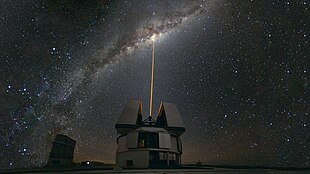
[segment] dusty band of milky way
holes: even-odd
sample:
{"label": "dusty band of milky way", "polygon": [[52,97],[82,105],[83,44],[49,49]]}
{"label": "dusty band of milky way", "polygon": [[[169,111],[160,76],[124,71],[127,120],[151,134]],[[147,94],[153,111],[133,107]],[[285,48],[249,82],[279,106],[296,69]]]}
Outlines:
{"label": "dusty band of milky way", "polygon": [[146,24],[139,28],[129,35],[125,35],[121,37],[114,41],[113,46],[107,47],[100,51],[100,57],[96,57],[90,60],[81,68],[75,72],[71,74],[65,82],[67,84],[62,86],[59,92],[60,100],[64,99],[68,99],[74,92],[82,88],[79,86],[84,86],[95,81],[97,72],[102,69],[107,65],[112,64],[116,62],[125,58],[133,51],[142,47],[152,42],[151,38],[157,38],[163,35],[168,33],[172,30],[181,25],[190,21],[194,18],[200,15],[205,13],[216,5],[215,3],[219,3],[219,1],[210,0],[202,4],[195,1],[189,6],[179,11],[169,12],[165,14],[159,19],[150,23]]}

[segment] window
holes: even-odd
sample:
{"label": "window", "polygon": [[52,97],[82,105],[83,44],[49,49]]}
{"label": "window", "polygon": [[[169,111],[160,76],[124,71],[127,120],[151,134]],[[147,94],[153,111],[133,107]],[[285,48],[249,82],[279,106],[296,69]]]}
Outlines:
{"label": "window", "polygon": [[143,147],[150,148],[158,148],[159,146],[158,133],[150,132],[140,132],[138,136],[138,147],[141,148],[145,148]]}
{"label": "window", "polygon": [[176,160],[176,154],[174,153],[169,153],[169,160]]}
{"label": "window", "polygon": [[168,156],[168,152],[160,152],[159,155],[159,159],[162,160],[167,160],[169,156],[169,160],[176,160],[176,154],[174,153],[169,153],[169,154]]}
{"label": "window", "polygon": [[167,160],[167,152],[160,152],[160,160]]}
{"label": "window", "polygon": [[127,160],[127,166],[133,166],[133,160]]}

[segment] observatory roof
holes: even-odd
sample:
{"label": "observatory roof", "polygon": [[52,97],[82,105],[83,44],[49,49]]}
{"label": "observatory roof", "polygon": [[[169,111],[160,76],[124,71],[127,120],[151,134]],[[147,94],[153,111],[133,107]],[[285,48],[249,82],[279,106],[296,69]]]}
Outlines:
{"label": "observatory roof", "polygon": [[123,110],[115,126],[118,132],[119,133],[121,134],[126,132],[132,129],[133,128],[135,128],[142,124],[142,102],[139,100],[129,100]]}
{"label": "observatory roof", "polygon": [[176,133],[174,134],[180,135],[184,133],[185,131],[185,126],[180,114],[177,108],[174,103],[161,102],[159,110],[158,115],[156,122],[156,126],[157,125],[161,127],[166,127],[166,129],[170,131]]}
{"label": "observatory roof", "polygon": [[152,125],[148,122],[144,122],[149,119],[142,121],[142,102],[139,100],[129,100],[123,110],[115,126],[116,129],[119,134],[124,134],[134,130],[140,127],[154,127],[163,128],[168,131],[179,136],[183,134],[185,131],[185,126],[183,121],[175,105],[172,103],[161,102],[160,108],[159,109],[158,116],[156,122],[154,121]]}

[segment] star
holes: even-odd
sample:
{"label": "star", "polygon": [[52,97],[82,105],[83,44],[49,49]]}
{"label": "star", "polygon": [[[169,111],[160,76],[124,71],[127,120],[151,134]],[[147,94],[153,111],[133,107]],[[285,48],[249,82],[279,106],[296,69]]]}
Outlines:
{"label": "star", "polygon": [[278,167],[309,167],[309,111],[308,107],[309,85],[309,64],[308,57],[309,37],[307,25],[308,3],[303,0],[281,2],[273,0],[268,3],[261,1],[241,1],[207,0],[187,1],[159,0],[155,2],[147,1],[109,1],[105,0],[85,1],[64,1],[28,0],[27,3],[3,1],[0,9],[3,13],[1,17],[0,72],[0,157],[0,169],[10,169],[45,166],[53,139],[58,134],[65,134],[77,141],[74,162],[96,160],[106,163],[114,163],[117,144],[117,135],[114,126],[125,104],[131,99],[139,99],[143,101],[143,116],[147,116],[149,106],[151,71],[152,44],[155,43],[155,71],[152,115],[156,116],[161,101],[175,103],[185,123],[186,133],[181,137],[183,149],[182,163],[195,163],[200,160],[203,164],[218,165],[267,166]]}

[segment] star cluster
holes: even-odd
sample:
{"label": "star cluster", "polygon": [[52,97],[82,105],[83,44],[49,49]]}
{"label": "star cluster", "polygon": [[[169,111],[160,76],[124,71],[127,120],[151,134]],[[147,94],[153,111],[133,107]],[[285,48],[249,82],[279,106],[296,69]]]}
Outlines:
{"label": "star cluster", "polygon": [[310,167],[309,106],[309,2],[305,0],[287,1],[274,0],[270,1],[250,0],[243,1],[211,0],[156,1],[152,0],[141,1],[77,0],[56,0],[52,1],[40,0],[25,0],[21,1],[2,1],[0,8],[0,97],[0,169],[42,166],[46,164],[54,136],[60,133],[68,135],[77,141],[75,152],[75,162],[90,160],[114,164],[117,134],[114,126],[123,107],[129,99],[141,99],[143,103],[144,118],[147,116],[151,70],[151,42],[155,39],[155,74],[153,115],[157,115],[157,110],[161,101],[176,103],[185,123],[186,131],[182,137],[184,150],[182,162],[193,163],[199,160],[206,164],[294,167]]}

